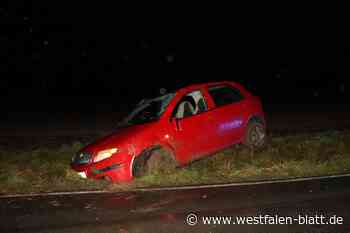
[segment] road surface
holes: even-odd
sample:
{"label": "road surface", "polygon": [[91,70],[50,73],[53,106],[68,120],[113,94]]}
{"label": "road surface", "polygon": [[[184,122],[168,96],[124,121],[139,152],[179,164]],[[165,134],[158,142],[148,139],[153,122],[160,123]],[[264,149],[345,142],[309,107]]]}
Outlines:
{"label": "road surface", "polygon": [[[0,198],[0,232],[83,232],[87,233],[94,232],[123,232],[152,232],[157,233],[164,232],[168,233],[179,232],[210,232],[215,233],[228,232],[267,233],[280,232],[307,232],[311,233],[322,232],[346,233],[350,232],[350,176],[345,177],[283,183],[250,185],[213,188],[206,188],[182,190],[154,191],[73,195],[34,196],[11,198]],[[204,224],[203,217],[230,217],[232,221],[246,217],[263,219],[257,224],[215,224]],[[272,224],[272,217],[278,220],[280,224]],[[325,222],[317,221],[323,216]],[[287,224],[281,224],[284,218]],[[292,222],[286,221],[293,218]],[[197,215],[197,220],[193,214]]]}

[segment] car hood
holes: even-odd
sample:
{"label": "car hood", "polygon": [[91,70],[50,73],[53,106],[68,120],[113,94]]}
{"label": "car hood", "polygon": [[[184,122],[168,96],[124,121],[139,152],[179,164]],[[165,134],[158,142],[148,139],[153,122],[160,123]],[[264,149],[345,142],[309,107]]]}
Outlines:
{"label": "car hood", "polygon": [[114,132],[106,136],[99,139],[83,148],[82,151],[88,151],[93,153],[101,150],[108,149],[112,147],[115,147],[120,146],[124,144],[129,144],[133,143],[135,137],[141,135],[155,124],[155,122],[151,122],[151,123],[129,126],[130,127],[119,128]]}

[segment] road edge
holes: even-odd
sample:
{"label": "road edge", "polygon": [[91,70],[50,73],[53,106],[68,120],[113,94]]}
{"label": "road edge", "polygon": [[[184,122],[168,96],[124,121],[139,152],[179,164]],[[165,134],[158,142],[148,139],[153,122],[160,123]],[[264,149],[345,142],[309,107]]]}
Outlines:
{"label": "road edge", "polygon": [[33,197],[56,196],[74,195],[95,194],[110,194],[115,193],[138,192],[143,192],[166,191],[175,191],[195,189],[223,188],[227,187],[248,186],[268,184],[288,183],[297,182],[309,181],[316,180],[333,179],[346,177],[350,177],[350,173],[346,173],[344,174],[337,174],[324,176],[302,177],[297,178],[277,179],[270,180],[252,181],[240,182],[230,183],[216,184],[194,185],[183,186],[163,187],[134,188],[136,189],[124,191],[95,190],[79,191],[69,191],[42,193],[18,194],[0,195],[0,199],[9,198],[28,198]]}

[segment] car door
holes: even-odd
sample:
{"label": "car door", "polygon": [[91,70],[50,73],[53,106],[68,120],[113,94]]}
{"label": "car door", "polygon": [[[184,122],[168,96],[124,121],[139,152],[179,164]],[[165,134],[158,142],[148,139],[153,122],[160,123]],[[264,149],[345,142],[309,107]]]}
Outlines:
{"label": "car door", "polygon": [[[192,160],[194,160],[206,154],[210,151],[212,137],[210,133],[212,130],[212,125],[207,121],[208,113],[207,103],[200,90],[195,90],[184,95],[180,100],[174,109],[171,121],[173,125],[172,130],[172,146],[175,148],[178,159],[182,163],[186,163]],[[188,104],[182,104],[187,101],[188,102],[192,102],[195,106],[191,110]]]}
{"label": "car door", "polygon": [[244,97],[239,90],[227,84],[222,84],[208,87],[208,92],[211,97],[213,101],[215,106],[212,112],[215,119],[215,132],[217,140],[215,141],[217,149],[221,149],[237,142],[240,140],[244,131],[244,117]]}

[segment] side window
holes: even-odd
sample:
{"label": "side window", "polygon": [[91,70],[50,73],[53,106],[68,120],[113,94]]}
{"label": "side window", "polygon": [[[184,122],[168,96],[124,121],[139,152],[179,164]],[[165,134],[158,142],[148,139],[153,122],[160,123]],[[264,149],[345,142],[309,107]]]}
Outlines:
{"label": "side window", "polygon": [[202,91],[197,90],[192,92],[191,92],[182,97],[176,106],[173,112],[172,116],[179,119],[193,115],[195,115],[202,112],[207,111],[207,104],[201,92]]}
{"label": "side window", "polygon": [[240,91],[230,86],[226,85],[219,85],[221,86],[217,86],[209,87],[208,90],[210,95],[213,99],[214,102],[217,107],[229,104],[238,102],[242,100],[243,99],[243,95],[240,92]]}

